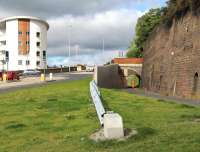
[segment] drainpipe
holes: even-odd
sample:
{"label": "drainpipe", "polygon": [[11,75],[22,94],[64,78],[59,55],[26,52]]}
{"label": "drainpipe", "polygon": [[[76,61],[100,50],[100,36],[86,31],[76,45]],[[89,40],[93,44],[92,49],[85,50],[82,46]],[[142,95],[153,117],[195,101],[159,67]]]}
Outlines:
{"label": "drainpipe", "polygon": [[173,96],[175,96],[176,92],[176,82],[175,80],[173,92]]}

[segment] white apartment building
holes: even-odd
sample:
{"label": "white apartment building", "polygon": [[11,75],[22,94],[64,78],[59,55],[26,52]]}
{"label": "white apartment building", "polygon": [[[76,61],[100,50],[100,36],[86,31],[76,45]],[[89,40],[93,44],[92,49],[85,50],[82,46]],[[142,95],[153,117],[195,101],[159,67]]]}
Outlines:
{"label": "white apartment building", "polygon": [[27,16],[17,16],[13,17],[7,18],[0,20],[0,71],[4,70],[13,71],[23,70],[30,69],[42,69],[46,68],[47,64],[47,52],[46,54],[47,46],[47,32],[49,28],[49,24],[45,21],[38,18]]}

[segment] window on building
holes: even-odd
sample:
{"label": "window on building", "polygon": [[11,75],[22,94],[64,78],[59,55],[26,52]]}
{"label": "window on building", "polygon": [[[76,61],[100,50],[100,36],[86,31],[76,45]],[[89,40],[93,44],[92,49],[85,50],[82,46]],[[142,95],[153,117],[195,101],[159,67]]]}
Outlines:
{"label": "window on building", "polygon": [[40,51],[37,51],[36,54],[37,57],[41,56],[40,55]]}
{"label": "window on building", "polygon": [[159,86],[159,90],[161,90],[163,80],[163,76],[161,74],[160,79]]}
{"label": "window on building", "polygon": [[31,43],[28,41],[26,41],[26,45],[29,45]]}
{"label": "window on building", "polygon": [[18,60],[18,65],[22,65],[22,60]]}
{"label": "window on building", "polygon": [[26,60],[26,65],[30,65],[30,61],[28,60]]}
{"label": "window on building", "polygon": [[1,40],[0,45],[6,45],[6,41],[2,41]]}
{"label": "window on building", "polygon": [[26,35],[30,35],[30,32],[26,32]]}
{"label": "window on building", "polygon": [[22,35],[22,32],[20,31],[19,30],[18,35]]}
{"label": "window on building", "polygon": [[7,51],[5,53],[7,63],[9,60],[9,52]]}
{"label": "window on building", "polygon": [[22,44],[22,42],[20,41],[18,41],[19,46],[23,45]]}
{"label": "window on building", "polygon": [[195,95],[197,93],[198,89],[199,77],[198,73],[195,73],[194,77],[194,81],[193,84],[194,82],[193,87],[193,94]]}
{"label": "window on building", "polygon": [[40,36],[40,32],[37,32],[36,35],[39,39]]}
{"label": "window on building", "polygon": [[43,54],[43,60],[46,60],[46,51],[44,49]]}
{"label": "window on building", "polygon": [[37,47],[40,47],[40,42],[38,42],[36,43]]}
{"label": "window on building", "polygon": [[40,66],[40,61],[37,61],[36,64],[38,66]]}

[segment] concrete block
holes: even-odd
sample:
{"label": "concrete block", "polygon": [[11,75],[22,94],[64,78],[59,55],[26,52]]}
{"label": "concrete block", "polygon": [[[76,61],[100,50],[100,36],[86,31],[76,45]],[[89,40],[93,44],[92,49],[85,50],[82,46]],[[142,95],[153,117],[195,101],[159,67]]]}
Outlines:
{"label": "concrete block", "polygon": [[41,74],[40,79],[43,83],[46,79],[45,76],[45,75],[46,74]]}
{"label": "concrete block", "polygon": [[124,88],[124,84],[123,77],[120,75],[119,70],[119,66],[116,64],[111,64],[113,65],[100,66],[96,67],[94,71],[94,79],[96,83],[99,87],[106,88]]}
{"label": "concrete block", "polygon": [[53,79],[53,73],[50,73],[49,76],[50,81],[54,80]]}
{"label": "concrete block", "polygon": [[124,137],[123,122],[122,118],[119,114],[115,113],[108,113],[110,114],[105,114],[104,117],[104,134],[105,138],[110,139],[118,139]]}
{"label": "concrete block", "polygon": [[7,82],[7,74],[3,74],[3,82]]}

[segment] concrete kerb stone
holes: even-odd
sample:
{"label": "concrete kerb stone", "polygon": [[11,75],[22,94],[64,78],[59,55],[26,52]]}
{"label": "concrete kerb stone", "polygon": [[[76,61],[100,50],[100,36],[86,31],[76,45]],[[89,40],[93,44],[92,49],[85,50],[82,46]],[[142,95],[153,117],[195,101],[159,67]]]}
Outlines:
{"label": "concrete kerb stone", "polygon": [[[127,129],[124,130],[123,121],[122,117],[117,113],[112,113],[114,112],[110,111],[105,112],[104,110],[103,116],[100,116],[98,115],[101,125],[104,127],[102,128],[101,129],[101,130],[95,133],[90,136],[91,139],[96,141],[113,140],[124,140],[128,138],[133,135],[137,134],[137,131],[133,130],[129,131],[128,135],[125,133],[127,133]],[[102,105],[102,106],[95,106],[97,113],[98,114],[99,114],[99,107],[102,107],[103,110],[104,108],[102,104],[101,99],[97,98],[99,99],[97,102],[93,96],[93,92],[97,93],[95,94],[95,95],[99,97],[100,96],[100,92],[99,95],[97,92],[98,88],[97,86],[95,89],[93,89],[94,85],[91,81],[90,86],[90,90],[93,101],[93,102],[97,104],[98,103]]]}
{"label": "concrete kerb stone", "polygon": [[117,113],[107,113],[105,114],[104,115],[104,127],[103,125],[104,129],[104,134],[105,138],[110,139],[118,139],[124,137],[123,122],[122,117]]}

